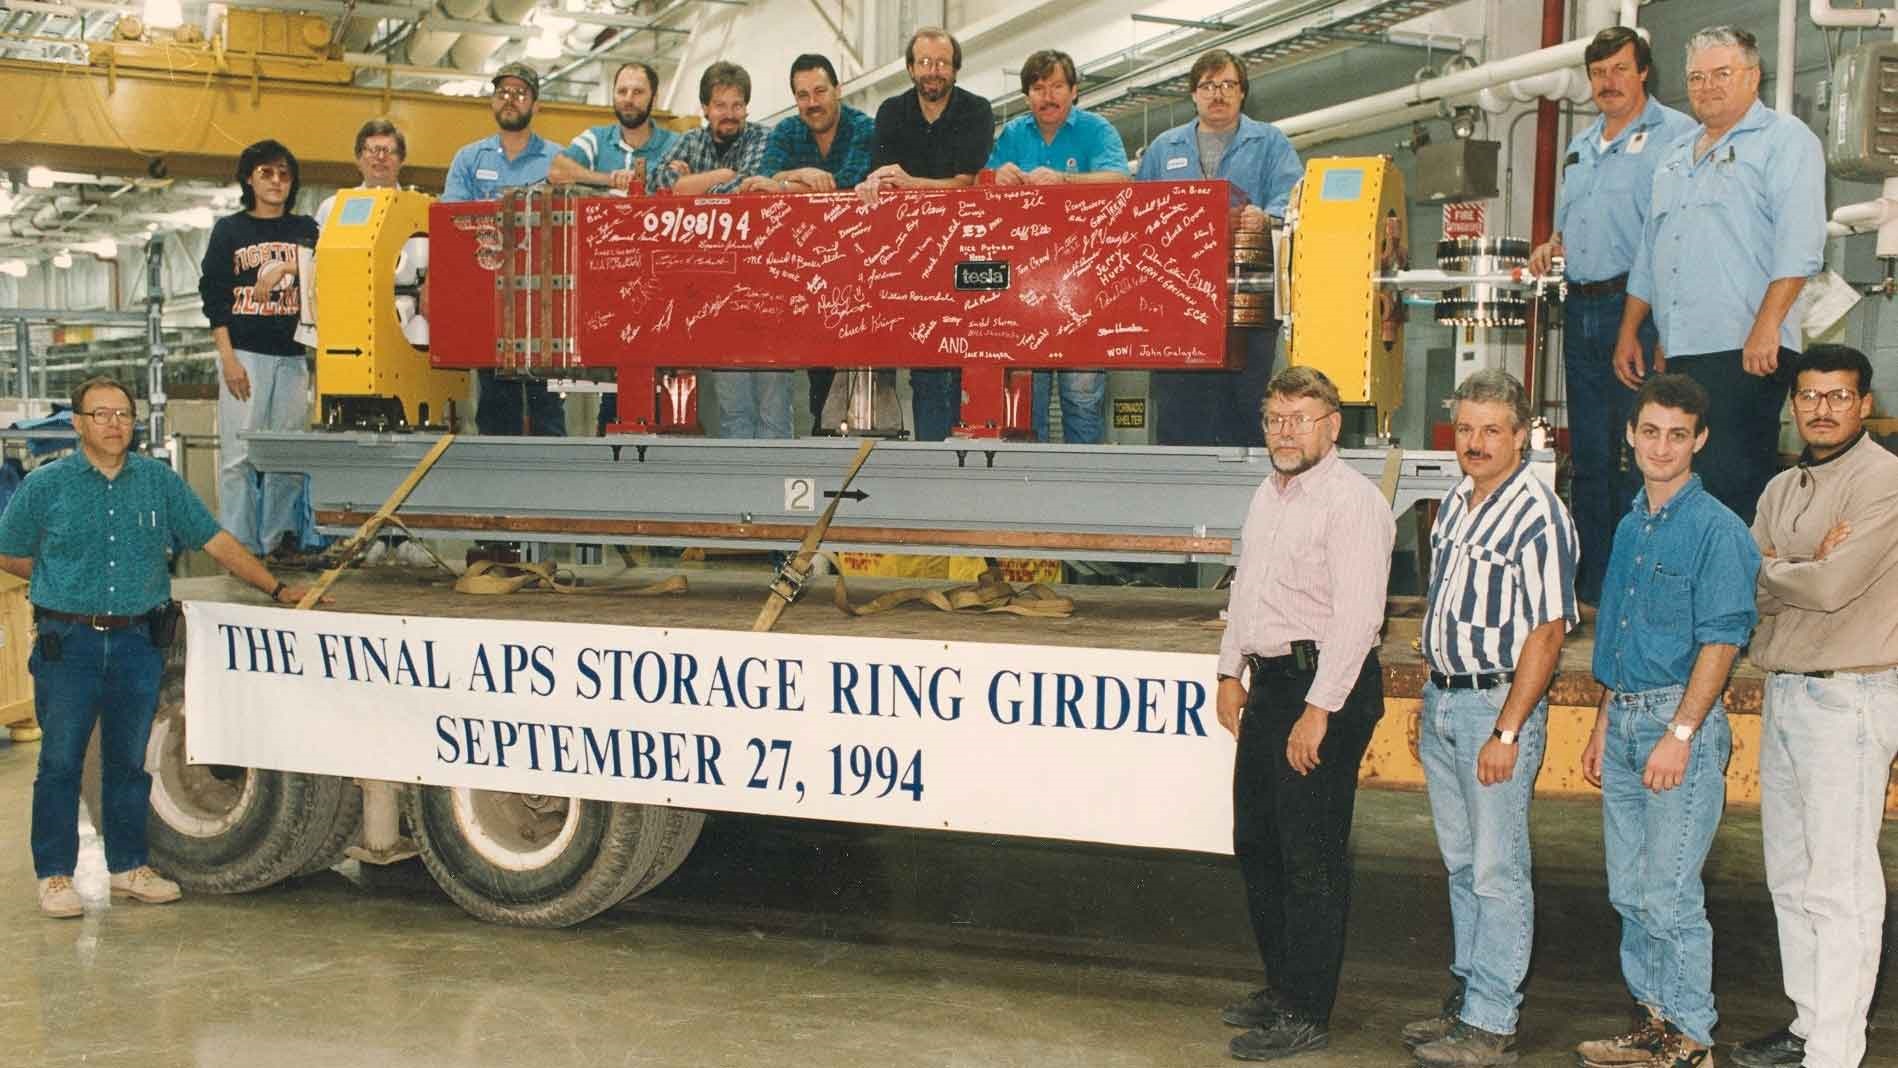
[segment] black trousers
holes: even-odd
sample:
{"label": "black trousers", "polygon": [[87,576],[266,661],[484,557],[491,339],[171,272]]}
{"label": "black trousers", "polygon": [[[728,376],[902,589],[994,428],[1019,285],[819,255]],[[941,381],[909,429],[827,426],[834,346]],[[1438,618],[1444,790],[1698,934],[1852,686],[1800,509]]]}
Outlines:
{"label": "black trousers", "polygon": [[1346,704],[1330,716],[1317,767],[1303,777],[1289,767],[1285,753],[1289,733],[1301,714],[1312,677],[1309,672],[1266,673],[1252,680],[1238,742],[1233,782],[1235,851],[1245,888],[1248,910],[1268,984],[1294,1008],[1321,1024],[1327,1023],[1339,988],[1352,876],[1349,843],[1360,763],[1384,707],[1381,669],[1375,652],[1368,655]]}

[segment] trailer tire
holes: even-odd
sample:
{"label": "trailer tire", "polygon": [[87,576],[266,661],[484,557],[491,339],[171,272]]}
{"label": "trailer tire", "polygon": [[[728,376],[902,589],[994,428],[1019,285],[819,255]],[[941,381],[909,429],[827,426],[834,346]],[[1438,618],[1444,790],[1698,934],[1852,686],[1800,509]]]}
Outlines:
{"label": "trailer tire", "polygon": [[296,878],[319,873],[331,868],[345,859],[346,850],[356,842],[360,834],[363,815],[363,802],[361,787],[353,780],[337,778],[333,804],[326,811],[318,812],[310,827],[312,831],[327,828],[320,837],[316,837],[310,848],[310,858],[290,878]]}
{"label": "trailer tire", "polygon": [[630,899],[647,893],[677,871],[696,843],[705,822],[705,813],[694,810],[680,809],[667,809],[668,819],[664,827],[659,854],[649,871],[626,897]]}
{"label": "trailer tire", "polygon": [[405,802],[414,839],[429,873],[456,904],[479,919],[511,926],[550,928],[581,923],[634,893],[651,874],[666,848],[677,845],[680,824],[665,807],[423,785],[407,792]]}

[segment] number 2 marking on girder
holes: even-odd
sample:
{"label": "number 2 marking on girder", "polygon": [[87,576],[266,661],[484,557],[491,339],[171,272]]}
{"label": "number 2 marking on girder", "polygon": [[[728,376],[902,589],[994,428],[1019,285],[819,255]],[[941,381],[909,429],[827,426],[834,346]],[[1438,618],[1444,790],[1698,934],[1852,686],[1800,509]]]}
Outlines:
{"label": "number 2 marking on girder", "polygon": [[815,511],[815,501],[816,497],[814,480],[808,477],[785,478],[784,511],[794,511],[811,512]]}

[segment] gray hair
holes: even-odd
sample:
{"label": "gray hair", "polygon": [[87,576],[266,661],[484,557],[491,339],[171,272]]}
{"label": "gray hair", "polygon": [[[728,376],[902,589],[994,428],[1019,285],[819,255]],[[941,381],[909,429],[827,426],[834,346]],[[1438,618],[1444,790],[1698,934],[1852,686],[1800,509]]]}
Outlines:
{"label": "gray hair", "polygon": [[1513,429],[1521,429],[1527,426],[1532,414],[1529,398],[1522,383],[1507,372],[1496,369],[1483,369],[1472,374],[1457,386],[1452,396],[1455,402],[1487,403],[1502,404],[1511,409],[1514,422]]}
{"label": "gray hair", "polygon": [[1716,25],[1699,30],[1691,36],[1686,45],[1686,55],[1690,61],[1695,53],[1710,48],[1730,47],[1740,49],[1745,66],[1757,68],[1761,65],[1757,39],[1754,34],[1744,29],[1729,25]]}
{"label": "gray hair", "polygon": [[1310,366],[1297,365],[1284,367],[1272,376],[1268,384],[1260,409],[1263,416],[1272,396],[1295,398],[1309,397],[1320,401],[1333,409],[1342,408],[1340,395],[1335,385],[1322,371]]}

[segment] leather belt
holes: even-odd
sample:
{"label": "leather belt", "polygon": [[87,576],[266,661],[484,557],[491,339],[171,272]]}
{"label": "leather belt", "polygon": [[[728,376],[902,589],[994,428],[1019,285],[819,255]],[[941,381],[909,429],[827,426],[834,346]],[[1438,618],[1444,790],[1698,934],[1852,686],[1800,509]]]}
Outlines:
{"label": "leather belt", "polygon": [[1581,295],[1590,296],[1604,295],[1625,292],[1628,277],[1626,273],[1614,277],[1594,282],[1579,283],[1575,282],[1568,283],[1568,289]]}
{"label": "leather belt", "polygon": [[58,621],[83,624],[99,631],[108,631],[136,625],[143,625],[148,622],[149,614],[132,615],[87,614],[63,612],[35,605],[34,610],[34,619],[52,619]]}
{"label": "leather belt", "polygon": [[1429,673],[1432,684],[1440,690],[1483,690],[1510,683],[1513,678],[1513,672],[1502,672],[1486,674],[1474,674],[1446,675],[1433,670]]}
{"label": "leather belt", "polygon": [[1297,664],[1297,657],[1293,654],[1269,657],[1256,654],[1245,654],[1244,658],[1250,666],[1255,676],[1263,673],[1286,674],[1310,674],[1315,672],[1309,671],[1301,671]]}

